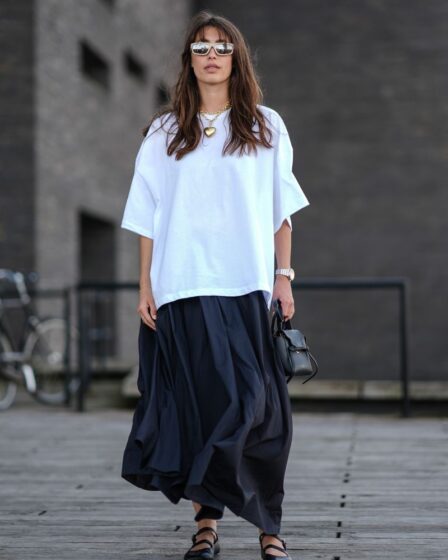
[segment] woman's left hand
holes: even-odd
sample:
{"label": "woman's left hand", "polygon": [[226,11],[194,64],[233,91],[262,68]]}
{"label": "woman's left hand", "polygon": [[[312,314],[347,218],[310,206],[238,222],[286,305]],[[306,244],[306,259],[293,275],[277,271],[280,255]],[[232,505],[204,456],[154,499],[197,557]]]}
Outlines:
{"label": "woman's left hand", "polygon": [[290,320],[293,316],[295,312],[293,295],[292,294],[291,282],[286,276],[280,275],[276,275],[273,291],[272,300],[278,299],[280,300],[282,312],[283,312],[284,320]]}

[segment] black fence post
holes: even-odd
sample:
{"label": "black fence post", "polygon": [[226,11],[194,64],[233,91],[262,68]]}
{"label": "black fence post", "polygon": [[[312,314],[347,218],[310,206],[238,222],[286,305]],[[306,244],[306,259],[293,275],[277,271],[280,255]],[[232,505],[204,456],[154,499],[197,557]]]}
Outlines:
{"label": "black fence post", "polygon": [[65,369],[64,384],[65,399],[64,404],[69,407],[71,403],[71,396],[70,386],[72,378],[72,374],[71,365],[72,361],[71,350],[71,299],[71,288],[64,288],[64,319],[66,327],[64,362]]}
{"label": "black fence post", "polygon": [[83,293],[82,286],[78,285],[76,290],[77,298],[78,324],[79,335],[78,348],[78,369],[79,383],[77,392],[76,407],[77,411],[82,412],[85,408],[85,393],[87,384],[88,364],[87,362],[88,358],[87,348],[89,335],[85,316],[86,312],[83,299]]}
{"label": "black fence post", "polygon": [[409,383],[408,379],[409,351],[409,347],[408,343],[409,337],[409,308],[408,301],[409,303],[408,283],[407,281],[403,281],[400,287],[400,314],[399,318],[400,324],[400,373],[402,389],[402,417],[410,417]]}

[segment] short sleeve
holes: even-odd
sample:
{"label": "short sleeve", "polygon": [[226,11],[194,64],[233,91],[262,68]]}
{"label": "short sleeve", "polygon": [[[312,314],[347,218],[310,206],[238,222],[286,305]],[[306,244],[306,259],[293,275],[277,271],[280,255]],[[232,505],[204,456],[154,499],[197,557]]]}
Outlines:
{"label": "short sleeve", "polygon": [[290,216],[310,203],[293,173],[293,149],[288,132],[282,118],[278,114],[278,134],[275,148],[274,165],[274,202],[273,206],[274,210],[274,234],[279,230],[285,218],[292,229],[292,225]]}
{"label": "short sleeve", "polygon": [[141,145],[136,157],[134,171],[126,203],[122,220],[121,227],[143,236],[154,239],[154,217],[157,205],[157,200],[150,183],[147,178],[148,172],[154,174],[155,170],[151,170],[151,163],[148,159],[149,152],[152,148],[148,143],[148,136],[146,136]]}

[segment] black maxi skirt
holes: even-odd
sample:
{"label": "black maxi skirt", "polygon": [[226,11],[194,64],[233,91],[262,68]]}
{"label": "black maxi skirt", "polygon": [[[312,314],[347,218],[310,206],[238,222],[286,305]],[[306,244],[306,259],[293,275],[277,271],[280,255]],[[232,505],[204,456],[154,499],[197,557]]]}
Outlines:
{"label": "black maxi skirt", "polygon": [[292,418],[288,390],[282,366],[274,352],[270,329],[270,315],[261,289],[243,295],[235,296],[203,295],[179,299],[162,305],[157,309],[156,332],[141,321],[138,341],[139,357],[138,389],[141,394],[133,416],[131,432],[124,450],[121,476],[134,485],[145,490],[159,490],[174,504],[182,498],[192,500],[202,505],[195,517],[196,521],[204,518],[221,519],[226,507],[237,515],[269,533],[280,533],[285,472],[292,439]]}

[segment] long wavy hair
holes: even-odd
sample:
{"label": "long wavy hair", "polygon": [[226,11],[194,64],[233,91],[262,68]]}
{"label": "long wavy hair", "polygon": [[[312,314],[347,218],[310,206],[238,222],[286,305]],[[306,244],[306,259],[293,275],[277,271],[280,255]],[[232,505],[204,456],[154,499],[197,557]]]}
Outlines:
{"label": "long wavy hair", "polygon": [[[168,133],[172,138],[169,144],[167,139],[167,155],[174,155],[177,161],[198,146],[203,133],[198,115],[201,99],[196,77],[192,68],[190,45],[207,25],[217,28],[234,47],[231,74],[229,80],[229,99],[232,107],[229,112],[230,122],[230,133],[222,152],[231,154],[238,150],[240,155],[246,152],[257,151],[257,144],[271,149],[272,131],[267,127],[265,117],[257,106],[262,103],[263,95],[252,62],[249,48],[243,36],[236,26],[225,18],[204,10],[193,17],[186,32],[184,45],[181,57],[181,69],[176,83],[169,92],[169,100],[152,117],[149,123],[141,132],[146,136],[154,120],[165,115],[173,114],[175,118]],[[254,125],[258,125],[257,134],[253,129]],[[161,117],[161,127],[163,127],[165,121]]]}

